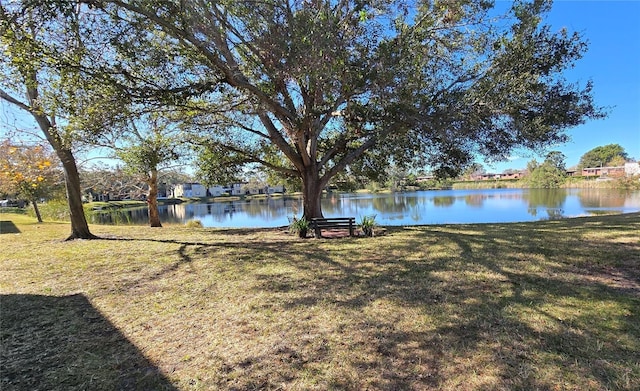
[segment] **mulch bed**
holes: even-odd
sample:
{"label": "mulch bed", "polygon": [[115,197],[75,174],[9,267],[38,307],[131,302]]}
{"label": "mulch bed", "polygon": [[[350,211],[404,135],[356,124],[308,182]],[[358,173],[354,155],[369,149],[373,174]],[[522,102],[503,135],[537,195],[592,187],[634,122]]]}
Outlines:
{"label": "mulch bed", "polygon": [[[350,237],[348,229],[322,229],[322,239],[333,239],[346,238]],[[386,228],[379,228],[375,230],[375,236],[381,236],[386,234]],[[354,237],[358,237],[363,238],[365,237],[361,230],[357,229],[354,234]],[[309,235],[313,238],[313,232],[314,231],[310,230]]]}

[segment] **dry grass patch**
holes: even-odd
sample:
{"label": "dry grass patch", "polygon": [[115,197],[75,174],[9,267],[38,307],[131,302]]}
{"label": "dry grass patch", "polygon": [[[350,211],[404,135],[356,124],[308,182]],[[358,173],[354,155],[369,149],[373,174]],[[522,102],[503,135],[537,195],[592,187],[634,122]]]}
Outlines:
{"label": "dry grass patch", "polygon": [[[640,214],[532,223],[390,228],[384,237],[302,241],[279,230],[228,230],[92,226],[93,232],[109,240],[62,242],[69,226],[56,224],[35,225],[18,215],[3,215],[1,220],[12,220],[21,232],[12,236],[11,245],[3,247],[0,263],[0,292],[2,296],[2,389],[31,389],[28,373],[49,373],[38,380],[44,389],[140,389],[227,390],[281,389],[286,390],[512,390],[516,389],[640,390],[640,235]],[[71,302],[54,311],[42,310],[52,301]],[[49,357],[55,353],[56,363],[32,357]],[[75,324],[73,332],[55,324]]]}

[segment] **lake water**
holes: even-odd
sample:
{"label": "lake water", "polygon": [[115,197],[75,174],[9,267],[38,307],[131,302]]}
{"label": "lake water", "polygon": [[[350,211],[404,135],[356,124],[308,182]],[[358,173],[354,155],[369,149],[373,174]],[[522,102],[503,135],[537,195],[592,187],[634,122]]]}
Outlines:
{"label": "lake water", "polygon": [[[576,217],[607,213],[627,213],[640,211],[640,191],[627,191],[604,189],[486,189],[482,190],[442,190],[379,194],[350,194],[328,193],[322,202],[324,217],[355,217],[357,222],[364,216],[376,215],[376,223],[385,226],[424,225],[429,224],[462,223],[518,222]],[[208,203],[188,203],[160,206],[160,214],[163,222],[184,223],[190,220],[200,220],[205,227],[233,228],[248,227],[274,227],[287,226],[293,216],[300,216],[302,212],[302,199],[276,197],[266,199]],[[145,224],[148,220],[146,207],[132,210],[120,211],[116,214],[99,214],[92,217],[93,222],[106,224],[115,223]]]}

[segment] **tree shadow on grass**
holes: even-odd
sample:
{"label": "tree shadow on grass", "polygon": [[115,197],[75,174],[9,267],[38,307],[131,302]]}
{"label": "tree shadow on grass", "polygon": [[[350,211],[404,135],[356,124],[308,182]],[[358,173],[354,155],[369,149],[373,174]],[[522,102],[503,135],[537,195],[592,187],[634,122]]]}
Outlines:
{"label": "tree shadow on grass", "polygon": [[[294,384],[307,375],[326,389],[426,390],[445,389],[487,390],[492,389],[636,389],[640,384],[640,359],[633,341],[638,339],[639,303],[637,283],[638,245],[629,238],[637,237],[638,215],[634,218],[560,221],[520,224],[417,227],[400,242],[383,239],[368,249],[362,241],[322,242],[317,246],[305,241],[275,240],[244,241],[230,233],[228,241],[209,243],[167,240],[162,242],[179,244],[180,261],[174,267],[215,257],[220,249],[227,251],[223,266],[229,269],[228,277],[247,276],[241,293],[249,301],[260,298],[230,322],[250,326],[255,330],[269,330],[270,325],[259,321],[263,317],[278,323],[278,333],[266,341],[247,335],[229,344],[246,342],[248,349],[221,361],[225,370],[213,384],[230,390],[277,388],[282,384]],[[618,237],[592,242],[594,230],[615,229]],[[628,283],[622,287],[601,273],[612,270]],[[285,267],[281,269],[259,268],[268,261]],[[237,387],[231,389],[227,381],[234,381]]]}
{"label": "tree shadow on grass", "polygon": [[12,294],[0,296],[2,314],[0,332],[2,341],[0,390],[16,390],[177,390],[166,377],[124,336],[92,306],[85,296],[79,294],[60,297],[33,295]]}
{"label": "tree shadow on grass", "polygon": [[12,221],[0,221],[0,234],[16,234],[21,232],[17,227]]}
{"label": "tree shadow on grass", "polygon": [[[640,354],[633,349],[634,343],[619,343],[638,338],[639,303],[638,275],[631,266],[638,266],[638,244],[592,243],[583,239],[585,225],[572,221],[559,223],[512,224],[508,231],[500,232],[500,227],[439,227],[416,229],[416,234],[402,243],[377,249],[369,260],[355,257],[359,262],[335,262],[340,255],[352,260],[347,249],[337,253],[320,249],[290,264],[304,271],[313,271],[307,276],[280,273],[257,275],[256,292],[269,292],[273,300],[264,304],[271,310],[279,307],[283,313],[321,305],[349,315],[351,322],[345,326],[345,333],[360,340],[351,347],[359,352],[342,364],[361,375],[353,384],[346,381],[337,385],[341,390],[371,387],[375,389],[556,389],[635,389],[640,383]],[[616,276],[628,282],[623,286],[617,281],[591,278],[594,271],[585,270],[587,265],[618,270]],[[629,220],[629,225],[608,224],[605,218],[598,229],[616,228],[619,239],[637,231],[638,218]],[[407,319],[384,311],[399,308],[410,308],[419,314],[411,328],[397,327]],[[429,247],[441,242],[454,250],[442,256],[429,254]],[[413,251],[426,255],[422,259],[412,256]]]}

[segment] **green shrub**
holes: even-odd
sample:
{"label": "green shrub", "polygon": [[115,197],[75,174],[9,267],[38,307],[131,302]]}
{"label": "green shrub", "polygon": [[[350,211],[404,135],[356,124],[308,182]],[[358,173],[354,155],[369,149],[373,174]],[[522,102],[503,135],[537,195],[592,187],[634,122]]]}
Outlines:
{"label": "green shrub", "polygon": [[4,213],[23,214],[27,214],[27,208],[13,207],[0,207],[0,213]]}
{"label": "green shrub", "polygon": [[[50,200],[42,204],[38,204],[38,207],[43,220],[52,221],[70,221],[69,207],[66,199],[58,199],[54,200]],[[27,208],[27,214],[35,218],[35,213],[32,207]]]}
{"label": "green shrub", "polygon": [[373,194],[380,192],[382,189],[381,185],[377,182],[373,181],[366,185],[366,190],[367,190],[371,193],[375,193]]}
{"label": "green shrub", "polygon": [[455,185],[453,181],[449,179],[431,179],[427,180],[418,182],[418,185],[421,190],[444,189],[448,189],[451,188]]}
{"label": "green shrub", "polygon": [[308,222],[305,218],[305,217],[298,219],[294,216],[289,227],[290,232],[297,233],[299,237],[304,238],[307,236],[307,232],[310,226],[309,220]]}
{"label": "green shrub", "polygon": [[631,176],[619,178],[615,179],[615,188],[627,190],[640,190],[640,175],[634,175],[636,176]]}
{"label": "green shrub", "polygon": [[363,216],[361,221],[359,225],[365,236],[372,237],[374,236],[374,229],[378,226],[375,220],[376,216],[377,215],[373,215],[369,216]]}

